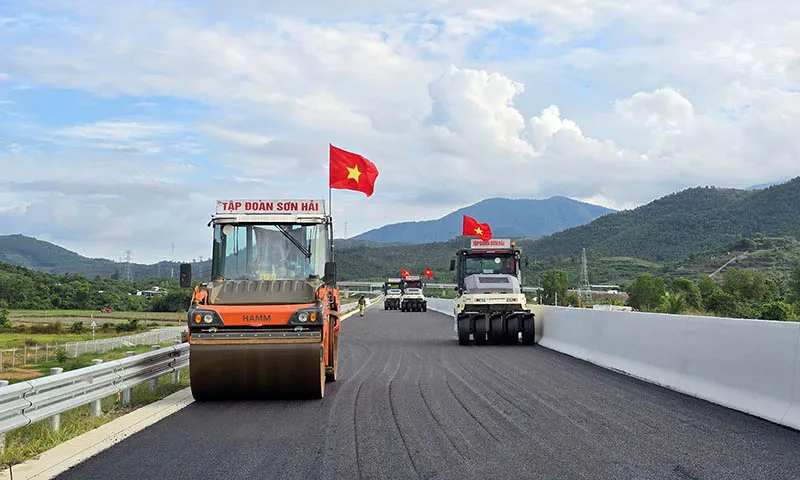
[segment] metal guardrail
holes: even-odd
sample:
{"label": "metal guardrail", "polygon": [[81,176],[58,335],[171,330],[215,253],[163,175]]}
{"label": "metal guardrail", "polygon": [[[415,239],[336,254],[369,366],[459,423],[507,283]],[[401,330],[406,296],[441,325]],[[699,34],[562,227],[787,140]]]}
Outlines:
{"label": "metal guardrail", "polygon": [[[346,313],[353,310],[357,309],[358,305],[358,301],[344,304],[340,304],[340,313]],[[367,299],[367,305],[380,302],[384,296],[382,293],[373,299]]]}
{"label": "metal guardrail", "polygon": [[103,353],[116,348],[122,348],[128,346],[147,345],[156,344],[174,339],[180,338],[181,331],[185,330],[185,326],[171,326],[131,335],[105,338],[93,340],[18,347],[0,350],[0,372],[5,367],[14,367],[34,363],[39,363],[40,358],[47,362],[60,350],[65,351],[68,357],[75,358],[81,355],[91,353]]}
{"label": "metal guardrail", "polygon": [[189,343],[182,343],[145,353],[28,381],[17,383],[13,385],[0,387],[0,434],[56,415],[127,390],[133,387],[153,380],[188,366],[189,362]]}
{"label": "metal guardrail", "polygon": [[[58,415],[78,407],[96,402],[118,393],[123,393],[123,402],[130,399],[130,389],[138,385],[153,381],[166,374],[175,372],[189,365],[189,343],[182,343],[122,359],[97,364],[71,371],[0,387],[0,451],[4,446],[4,433],[49,418],[56,418],[55,425],[59,424]],[[346,313],[357,309],[358,301],[340,305],[341,312]],[[383,294],[368,302],[377,303],[382,299]]]}

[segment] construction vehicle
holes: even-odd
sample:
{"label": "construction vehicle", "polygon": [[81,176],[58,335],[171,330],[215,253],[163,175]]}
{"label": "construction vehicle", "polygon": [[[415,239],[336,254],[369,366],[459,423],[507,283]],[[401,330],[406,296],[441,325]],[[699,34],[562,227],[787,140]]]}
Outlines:
{"label": "construction vehicle", "polygon": [[403,279],[397,278],[388,278],[383,287],[384,299],[384,310],[399,310],[402,296],[401,283]]}
{"label": "construction vehicle", "polygon": [[424,285],[420,276],[402,276],[401,287],[402,294],[400,304],[401,311],[406,312],[423,312],[427,311],[427,301],[423,294]]}
{"label": "construction vehicle", "polygon": [[[323,200],[234,200],[217,202],[217,209],[208,225],[214,227],[211,281],[194,289],[187,315],[191,390],[195,400],[290,398],[324,398],[326,381],[335,381],[338,373],[338,343],[340,327],[340,296],[336,281],[336,265],[332,260],[332,219],[325,211]],[[191,264],[181,264],[181,287],[191,286]]]}
{"label": "construction vehicle", "polygon": [[472,238],[470,248],[460,249],[451,261],[450,270],[456,270],[456,289],[459,295],[454,301],[454,328],[458,335],[459,345],[469,345],[472,336],[476,345],[514,345],[518,343],[521,335],[523,345],[535,345],[534,315],[527,306],[526,298],[522,290],[521,261],[521,251],[508,239],[492,239],[488,241]]}

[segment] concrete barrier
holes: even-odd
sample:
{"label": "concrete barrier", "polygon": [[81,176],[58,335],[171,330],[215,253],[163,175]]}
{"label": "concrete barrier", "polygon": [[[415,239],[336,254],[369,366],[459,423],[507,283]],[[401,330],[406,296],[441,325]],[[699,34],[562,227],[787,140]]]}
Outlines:
{"label": "concrete barrier", "polygon": [[603,311],[562,307],[536,306],[536,311],[543,324],[542,346],[684,393],[800,430],[800,323],[628,312]]}
{"label": "concrete barrier", "polygon": [[[531,308],[536,315],[537,341],[541,346],[680,392],[800,430],[800,323],[633,312],[609,311],[535,305]],[[453,317],[453,300],[429,298],[428,309]]]}
{"label": "concrete barrier", "polygon": [[800,429],[800,328],[798,331],[797,348],[795,354],[795,358],[793,384],[793,392],[791,405],[783,420],[782,424],[792,427],[796,429]]}

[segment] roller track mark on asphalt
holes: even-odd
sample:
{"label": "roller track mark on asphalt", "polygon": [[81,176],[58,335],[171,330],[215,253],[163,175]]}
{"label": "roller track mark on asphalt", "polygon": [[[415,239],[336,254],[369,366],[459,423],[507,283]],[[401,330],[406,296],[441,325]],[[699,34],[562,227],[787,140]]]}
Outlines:
{"label": "roller track mark on asphalt", "polygon": [[501,443],[501,440],[492,433],[472,412],[455,392],[452,387],[449,375],[445,379],[447,385],[450,393],[464,410],[481,428],[484,431],[494,439],[496,443]]}
{"label": "roller track mark on asphalt", "polygon": [[448,428],[445,425],[438,417],[434,412],[431,406],[424,393],[422,386],[422,379],[420,379],[417,384],[421,398],[430,415],[439,426],[448,442],[464,461],[468,460],[464,454],[451,438],[450,434],[447,433]]}
{"label": "roller track mark on asphalt", "polygon": [[419,476],[419,471],[414,461],[414,457],[409,448],[408,442],[398,421],[398,412],[396,408],[392,389],[396,376],[402,367],[404,354],[401,350],[401,358],[397,365],[397,367],[392,374],[389,380],[388,387],[388,396],[390,408],[395,427],[402,440],[403,446],[409,461],[413,468],[416,475]]}

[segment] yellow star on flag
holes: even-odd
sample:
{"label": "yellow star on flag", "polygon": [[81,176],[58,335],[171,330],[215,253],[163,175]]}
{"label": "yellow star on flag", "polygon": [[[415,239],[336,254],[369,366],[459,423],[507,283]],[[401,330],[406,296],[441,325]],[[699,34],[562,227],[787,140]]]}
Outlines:
{"label": "yellow star on flag", "polygon": [[482,235],[483,233],[483,231],[480,227],[475,229],[475,233],[478,235]]}
{"label": "yellow star on flag", "polygon": [[355,165],[354,168],[346,167],[348,171],[348,175],[347,179],[353,179],[357,182],[359,182],[359,178],[362,173],[358,170],[358,165]]}

